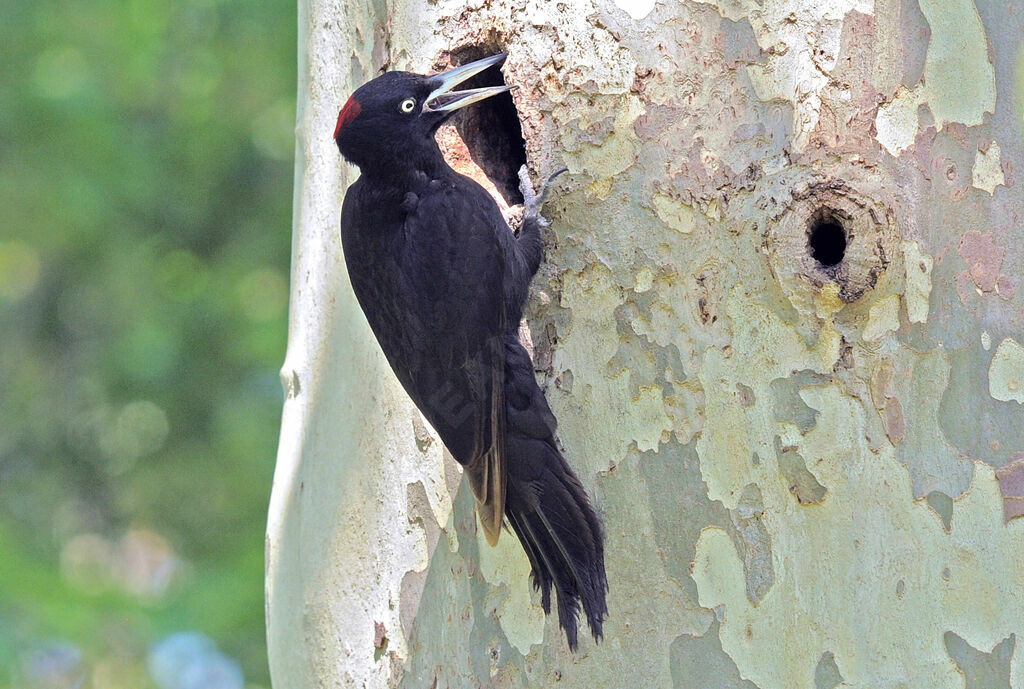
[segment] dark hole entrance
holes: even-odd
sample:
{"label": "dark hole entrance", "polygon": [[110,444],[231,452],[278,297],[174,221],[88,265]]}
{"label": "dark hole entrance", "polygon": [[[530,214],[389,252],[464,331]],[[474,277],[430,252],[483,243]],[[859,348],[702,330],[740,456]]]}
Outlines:
{"label": "dark hole entrance", "polygon": [[[486,99],[458,111],[453,119],[456,129],[466,146],[472,159],[483,171],[510,205],[522,203],[523,198],[519,189],[518,170],[526,161],[525,144],[517,111],[511,94],[506,92]],[[498,45],[468,46],[452,53],[452,65],[456,66],[502,52]],[[482,87],[504,85],[505,81],[499,66],[494,66],[460,85],[459,90]]]}
{"label": "dark hole entrance", "polygon": [[833,215],[826,211],[810,224],[808,232],[808,244],[811,255],[814,259],[824,266],[829,267],[837,265],[843,260],[847,244],[846,234],[840,221]]}

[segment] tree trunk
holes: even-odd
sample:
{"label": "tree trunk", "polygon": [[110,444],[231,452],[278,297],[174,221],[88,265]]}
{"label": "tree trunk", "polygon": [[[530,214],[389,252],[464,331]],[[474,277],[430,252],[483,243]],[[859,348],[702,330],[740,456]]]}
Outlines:
{"label": "tree trunk", "polygon": [[[1024,10],[992,0],[759,0],[535,2],[427,0],[300,2],[301,72],[290,334],[283,372],[287,393],[268,529],[267,621],[274,687],[612,687],[885,688],[1024,687],[1024,653],[1014,653],[1024,629],[1024,519],[1024,430],[1024,197],[1015,170],[1024,168]],[[356,171],[342,164],[331,137],[338,110],[355,87],[388,68],[425,72],[501,50],[510,53],[505,66],[534,179],[567,165],[548,207],[547,254],[527,311],[538,374],[559,422],[560,442],[605,521],[610,613],[602,644],[585,637],[574,656],[529,585],[527,557],[510,533],[488,548],[460,473],[394,379],[350,291],[339,240],[339,204]],[[524,153],[508,110],[482,107],[442,139],[452,159],[516,202],[509,180]]]}

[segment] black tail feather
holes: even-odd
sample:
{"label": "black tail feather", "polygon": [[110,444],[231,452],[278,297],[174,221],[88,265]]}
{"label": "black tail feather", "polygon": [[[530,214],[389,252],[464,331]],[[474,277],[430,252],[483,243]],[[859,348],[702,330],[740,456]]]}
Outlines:
{"label": "black tail feather", "polygon": [[552,588],[556,590],[559,622],[566,634],[569,647],[574,651],[577,646],[577,625],[581,606],[595,640],[601,639],[603,621],[607,614],[606,592],[608,587],[604,563],[603,535],[600,523],[581,484],[554,444],[553,439],[522,438],[514,435],[509,438],[509,452],[506,515],[513,530],[521,542],[531,563],[534,586],[541,591],[544,610],[549,614]]}

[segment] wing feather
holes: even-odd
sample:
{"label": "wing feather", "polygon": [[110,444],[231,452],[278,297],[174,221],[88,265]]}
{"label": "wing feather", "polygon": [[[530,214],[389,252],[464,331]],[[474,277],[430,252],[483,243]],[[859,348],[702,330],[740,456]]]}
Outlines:
{"label": "wing feather", "polygon": [[[423,296],[409,307],[428,314],[431,324],[421,362],[450,362],[448,371],[411,372],[426,407],[425,412],[456,459],[464,465],[484,533],[491,546],[497,542],[504,522],[507,472],[506,459],[505,349],[504,338],[509,327],[506,298],[510,278],[508,259],[514,255],[513,236],[488,194],[474,182],[461,176],[450,187],[437,184],[421,196],[406,220],[403,273],[416,276],[412,289]],[[467,399],[448,400],[447,408],[458,408],[468,412],[466,423],[453,423],[444,419],[442,405],[431,404],[428,387],[440,378],[451,385],[454,396],[465,395]]]}

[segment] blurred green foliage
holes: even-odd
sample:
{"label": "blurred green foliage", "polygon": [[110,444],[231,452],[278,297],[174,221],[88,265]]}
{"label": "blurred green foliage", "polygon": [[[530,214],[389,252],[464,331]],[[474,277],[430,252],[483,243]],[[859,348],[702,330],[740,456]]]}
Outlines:
{"label": "blurred green foliage", "polygon": [[225,653],[241,660],[247,682],[268,684],[262,601],[264,531],[282,397],[277,373],[285,348],[290,240],[296,38],[295,2],[225,0],[79,0],[75,2],[0,0],[0,204],[6,217],[0,235],[0,687],[22,682],[25,649],[56,638],[81,648],[94,686],[147,686],[145,656],[149,643],[178,630],[197,630],[214,638]]}

